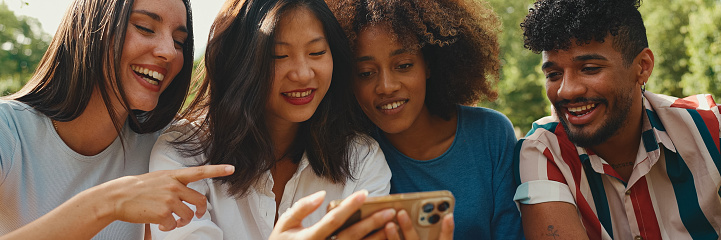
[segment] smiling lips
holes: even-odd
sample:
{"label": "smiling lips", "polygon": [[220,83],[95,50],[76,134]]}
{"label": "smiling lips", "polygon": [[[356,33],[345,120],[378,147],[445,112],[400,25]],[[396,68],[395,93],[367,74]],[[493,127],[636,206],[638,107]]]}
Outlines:
{"label": "smiling lips", "polygon": [[399,100],[401,101],[397,101],[382,105],[377,108],[380,108],[382,110],[392,110],[397,108],[401,106],[407,102],[409,101],[407,100]]}
{"label": "smiling lips", "polygon": [[294,105],[303,105],[309,103],[313,100],[315,93],[315,89],[305,89],[305,90],[286,92],[281,93],[285,100]]}
{"label": "smiling lips", "polygon": [[152,85],[158,86],[164,79],[165,75],[156,71],[152,70],[142,67],[134,65],[133,66],[132,64],[131,69],[144,80],[148,83]]}
{"label": "smiling lips", "polygon": [[570,114],[574,115],[575,116],[582,116],[592,111],[596,106],[595,102],[587,105],[578,107],[571,107],[567,108]]}

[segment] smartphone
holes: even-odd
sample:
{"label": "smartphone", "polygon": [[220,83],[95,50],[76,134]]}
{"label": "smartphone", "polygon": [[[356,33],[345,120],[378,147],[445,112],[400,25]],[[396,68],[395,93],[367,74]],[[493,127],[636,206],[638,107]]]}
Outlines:
{"label": "smartphone", "polygon": [[[441,191],[419,192],[394,194],[376,197],[368,197],[360,209],[351,216],[334,234],[336,234],[346,228],[378,211],[390,208],[394,208],[398,211],[404,209],[408,214],[420,238],[426,240],[433,240],[438,239],[441,231],[441,221],[444,216],[453,212],[455,203],[455,199],[450,191],[443,190]],[[333,200],[328,206],[328,212],[339,205],[342,200]],[[404,239],[401,231],[401,239]]]}

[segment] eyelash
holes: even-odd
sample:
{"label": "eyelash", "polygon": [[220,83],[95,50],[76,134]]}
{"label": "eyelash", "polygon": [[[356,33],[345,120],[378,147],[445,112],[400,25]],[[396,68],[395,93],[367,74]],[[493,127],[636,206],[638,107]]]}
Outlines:
{"label": "eyelash", "polygon": [[319,56],[323,55],[328,51],[324,50],[322,51],[309,54],[312,56]]}
{"label": "eyelash", "polygon": [[[323,51],[311,53],[308,55],[315,56],[319,56],[323,55],[327,53],[327,50],[323,50]],[[271,57],[274,59],[281,59],[286,58],[289,56],[287,55],[275,55]]]}
{"label": "eyelash", "polygon": [[155,33],[154,31],[148,28],[135,24],[134,25],[135,27],[141,31],[148,33]]}

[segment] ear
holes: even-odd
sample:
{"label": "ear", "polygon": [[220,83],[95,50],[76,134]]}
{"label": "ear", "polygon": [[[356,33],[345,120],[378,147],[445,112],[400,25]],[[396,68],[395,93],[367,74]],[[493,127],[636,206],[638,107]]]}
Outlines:
{"label": "ear", "polygon": [[637,74],[637,80],[639,85],[645,84],[648,80],[653,70],[654,66],[654,55],[652,51],[648,48],[644,48],[641,53],[638,54],[636,58],[635,65],[638,66],[636,74]]}

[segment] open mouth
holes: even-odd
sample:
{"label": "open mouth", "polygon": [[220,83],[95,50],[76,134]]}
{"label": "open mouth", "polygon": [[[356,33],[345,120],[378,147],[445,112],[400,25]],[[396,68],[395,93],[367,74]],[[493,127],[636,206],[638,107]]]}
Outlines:
{"label": "open mouth", "polygon": [[292,98],[301,98],[309,96],[312,92],[314,90],[310,89],[302,92],[288,92],[282,93],[284,96]]}
{"label": "open mouth", "polygon": [[133,65],[131,67],[132,71],[138,75],[143,79],[150,84],[157,86],[158,85],[162,82],[165,76],[161,73],[145,68]]}
{"label": "open mouth", "polygon": [[397,101],[379,106],[378,108],[379,108],[382,110],[390,110],[395,109],[403,105],[408,102],[407,98],[406,100],[403,100]]}
{"label": "open mouth", "polygon": [[567,108],[569,113],[574,116],[582,116],[587,114],[591,112],[597,107],[596,103],[592,103],[587,105],[578,107],[573,107]]}

